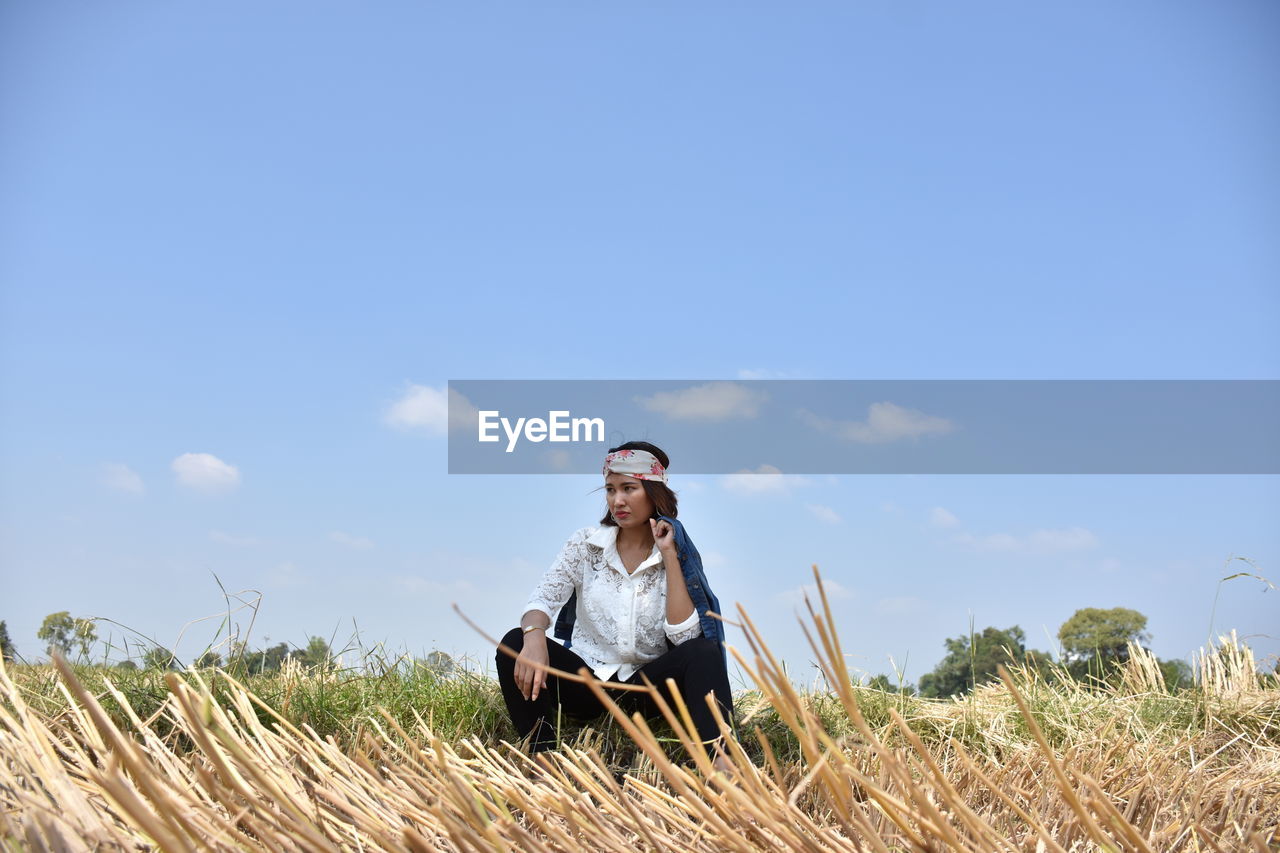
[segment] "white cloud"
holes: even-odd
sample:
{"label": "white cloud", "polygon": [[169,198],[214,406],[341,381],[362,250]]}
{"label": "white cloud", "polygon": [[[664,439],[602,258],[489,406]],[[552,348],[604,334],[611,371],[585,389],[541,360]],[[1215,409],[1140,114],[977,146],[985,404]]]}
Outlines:
{"label": "white cloud", "polygon": [[1020,550],[1021,544],[1017,537],[1004,533],[997,533],[978,536],[968,532],[961,532],[952,539],[954,543],[976,550],[986,552],[1010,552]]}
{"label": "white cloud", "polygon": [[217,529],[209,531],[209,538],[213,541],[237,547],[248,547],[260,544],[260,540],[255,537],[237,537]]}
{"label": "white cloud", "polygon": [[1099,565],[1100,570],[1107,573],[1114,573],[1123,570],[1124,564],[1119,560],[1115,558],[1105,558]]}
{"label": "white cloud", "polygon": [[442,435],[446,432],[448,424],[448,396],[445,390],[410,383],[403,395],[385,411],[383,418],[384,423],[401,430],[423,429],[434,434]]}
{"label": "white cloud", "polygon": [[1077,527],[1062,529],[1040,529],[1023,536],[1004,533],[997,533],[978,536],[967,532],[963,532],[952,539],[955,543],[978,551],[987,552],[1042,554],[1086,550],[1098,546],[1097,537],[1089,530]]}
{"label": "white cloud", "polygon": [[[530,578],[531,585],[546,567],[536,565],[526,558],[497,559],[474,553],[445,549],[435,549],[430,552],[414,556],[393,573],[386,576],[387,582],[404,591],[416,594],[463,595],[473,593],[487,601],[511,592],[511,578]],[[525,592],[522,581],[514,592],[520,596]],[[522,597],[518,604],[522,604],[526,601]]]}
{"label": "white cloud", "polygon": [[929,603],[922,599],[911,596],[882,598],[875,604],[875,612],[887,615],[906,616],[920,615],[928,609]]}
{"label": "white cloud", "polygon": [[737,383],[725,381],[718,381],[690,387],[678,391],[660,392],[648,397],[635,398],[637,403],[647,409],[661,413],[673,420],[708,421],[719,421],[735,418],[755,418],[767,397],[763,392],[755,391]]}
{"label": "white cloud", "polygon": [[476,586],[464,579],[457,579],[449,581],[439,581],[416,575],[401,575],[392,578],[392,582],[396,589],[410,595],[435,598],[448,598],[468,595],[476,591]]}
{"label": "white cloud", "polygon": [[750,369],[738,369],[737,378],[743,380],[775,380],[792,378],[787,372],[779,370],[766,368]]}
{"label": "white cloud", "polygon": [[710,569],[722,568],[728,565],[728,559],[721,553],[717,551],[700,551],[701,559],[705,568]]}
{"label": "white cloud", "polygon": [[448,428],[450,432],[470,431],[474,435],[478,435],[479,417],[479,411],[464,395],[453,389],[449,389],[448,398]]}
{"label": "white cloud", "polygon": [[842,518],[835,510],[827,506],[818,504],[806,504],[806,509],[811,513],[819,520],[829,524],[838,524],[842,523]]}
{"label": "white cloud", "polygon": [[[781,603],[793,606],[802,605],[806,595],[813,604],[816,610],[821,607],[821,599],[816,582],[799,586],[779,593],[775,596]],[[824,578],[822,585],[830,601],[848,600],[854,596],[853,591],[834,580]]]}
{"label": "white cloud", "polygon": [[142,495],[145,491],[145,486],[140,476],[125,464],[108,462],[100,465],[100,483],[110,489],[127,494]]}
{"label": "white cloud", "polygon": [[328,538],[334,542],[358,550],[368,550],[375,547],[373,542],[367,538],[352,536],[344,532],[338,531],[334,531],[329,534]]}
{"label": "white cloud", "polygon": [[433,435],[444,435],[448,432],[466,429],[476,431],[478,422],[478,410],[467,398],[456,390],[448,387],[436,388],[410,383],[401,397],[387,408],[383,415],[383,422],[387,425],[404,431],[421,430]]}
{"label": "white cloud", "polygon": [[775,466],[764,464],[753,470],[744,470],[733,474],[725,475],[720,480],[726,490],[740,495],[787,494],[792,488],[809,484],[805,478],[794,475],[785,475]]}
{"label": "white cloud", "polygon": [[949,541],[970,550],[989,553],[1046,554],[1092,549],[1099,544],[1096,536],[1090,530],[1080,527],[1054,529],[1040,528],[1023,535],[1001,532],[978,534],[963,529],[961,522],[953,513],[942,507],[934,507],[929,514],[929,523],[932,527],[953,532]]}
{"label": "white cloud", "polygon": [[1084,528],[1077,527],[1062,529],[1035,530],[1027,538],[1027,544],[1030,550],[1042,552],[1072,551],[1089,549],[1097,546],[1098,540],[1092,532]]}
{"label": "white cloud", "polygon": [[815,429],[851,441],[862,443],[885,443],[907,438],[917,438],[924,435],[943,434],[954,431],[957,427],[953,422],[945,418],[928,415],[922,412],[902,407],[890,402],[877,402],[868,406],[868,415],[866,421],[841,421],[823,417],[807,410],[801,410],[796,414],[806,423]]}
{"label": "white cloud", "polygon": [[546,451],[543,458],[549,468],[556,471],[568,471],[572,463],[572,458],[568,451],[560,449]]}
{"label": "white cloud", "polygon": [[956,516],[946,509],[941,507],[935,507],[930,514],[930,524],[935,527],[944,528],[956,528],[960,527],[960,523]]}
{"label": "white cloud", "polygon": [[304,579],[294,563],[287,561],[276,566],[267,573],[266,581],[269,586],[280,589],[293,588],[302,584]]}
{"label": "white cloud", "polygon": [[240,482],[240,474],[237,468],[208,453],[186,453],[175,458],[171,464],[171,469],[175,472],[179,484],[192,489],[208,493],[226,492],[236,488]]}

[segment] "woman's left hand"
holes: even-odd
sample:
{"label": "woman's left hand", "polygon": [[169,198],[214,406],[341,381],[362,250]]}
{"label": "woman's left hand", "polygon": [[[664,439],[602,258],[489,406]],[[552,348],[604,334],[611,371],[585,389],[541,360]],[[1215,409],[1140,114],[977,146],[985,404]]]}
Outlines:
{"label": "woman's left hand", "polygon": [[658,547],[660,552],[664,554],[670,552],[674,553],[675,548],[674,533],[673,527],[669,522],[651,518],[650,522],[654,540]]}

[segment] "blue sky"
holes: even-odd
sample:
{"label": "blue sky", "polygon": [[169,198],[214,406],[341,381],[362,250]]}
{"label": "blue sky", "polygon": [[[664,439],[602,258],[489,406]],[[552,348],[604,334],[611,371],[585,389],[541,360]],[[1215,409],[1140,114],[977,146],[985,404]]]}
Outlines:
{"label": "blue sky", "polygon": [[[50,3],[7,4],[0,13],[0,612],[23,653],[41,653],[34,631],[50,611],[108,617],[172,645],[188,622],[224,609],[218,586],[262,591],[253,643],[334,635],[421,654],[432,648],[488,658],[484,645],[448,608],[453,600],[500,635],[566,537],[600,516],[593,477],[448,477],[444,438],[427,423],[394,419],[397,404],[453,379],[1280,379],[1280,211],[1279,10],[1270,2],[975,4],[586,4]],[[1077,607],[1128,606],[1146,613],[1159,655],[1183,657],[1205,642],[1217,582],[1230,555],[1248,556],[1273,581],[1280,572],[1280,481],[1275,477],[802,477],[754,490],[731,478],[680,478],[676,457],[671,476],[722,600],[741,601],[801,670],[807,654],[791,610],[813,562],[837,585],[840,626],[855,667],[886,672],[890,654],[915,681],[968,626],[1020,624],[1040,649]],[[1223,586],[1215,625],[1253,636],[1260,655],[1280,653],[1280,594],[1246,578]],[[178,650],[196,652],[214,632],[206,622],[187,629]]]}

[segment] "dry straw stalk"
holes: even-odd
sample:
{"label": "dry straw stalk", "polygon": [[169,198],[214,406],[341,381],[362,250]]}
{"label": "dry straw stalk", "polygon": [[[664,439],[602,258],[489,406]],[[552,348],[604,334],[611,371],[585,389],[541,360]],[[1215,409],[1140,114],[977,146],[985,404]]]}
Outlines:
{"label": "dry straw stalk", "polygon": [[[847,668],[821,578],[806,630],[830,695],[799,691],[744,611],[739,610],[750,654],[733,653],[760,693],[751,717],[767,707],[786,726],[798,749],[796,760],[780,760],[761,730],[738,732],[759,758],[731,739],[732,779],[715,773],[710,753],[696,740],[683,699],[669,704],[652,691],[683,751],[671,751],[642,717],[625,715],[598,684],[591,685],[644,756],[645,773],[610,767],[596,748],[566,748],[535,763],[512,746],[466,737],[447,743],[422,722],[406,727],[389,714],[368,719],[362,741],[345,747],[287,719],[229,676],[220,702],[198,673],[167,676],[168,698],[160,712],[144,721],[112,684],[97,697],[59,660],[63,711],[34,710],[25,691],[0,665],[0,832],[10,850],[170,850],[757,851],[1139,851],[1280,849],[1280,701],[1274,688],[1263,689],[1247,651],[1230,639],[1200,662],[1199,729],[1186,731],[1140,719],[1144,700],[1168,694],[1152,659],[1136,649],[1121,684],[1107,693],[1043,684],[1032,673],[1002,673],[1003,682],[949,703],[914,702],[873,725],[864,709],[872,692],[856,685]],[[986,724],[979,738],[928,736],[951,726],[957,735],[976,720]],[[101,703],[107,697],[124,710],[113,718]],[[840,708],[835,720],[818,708]]]}

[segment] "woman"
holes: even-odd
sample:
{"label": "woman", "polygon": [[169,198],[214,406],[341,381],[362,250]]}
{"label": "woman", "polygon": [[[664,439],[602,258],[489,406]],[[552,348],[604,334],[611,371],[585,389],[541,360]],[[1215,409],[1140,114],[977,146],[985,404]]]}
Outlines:
{"label": "woman", "polygon": [[[606,512],[598,527],[583,528],[572,535],[529,599],[519,627],[508,632],[501,642],[520,654],[514,660],[500,649],[495,660],[504,698],[516,730],[522,736],[530,735],[534,754],[555,746],[558,713],[585,720],[600,715],[605,709],[587,686],[545,673],[537,664],[576,674],[585,666],[599,679],[642,685],[643,678],[665,690],[666,681],[673,678],[686,703],[700,739],[708,744],[719,739],[720,730],[704,697],[712,692],[725,720],[732,721],[732,699],[728,682],[722,623],[708,614],[720,608],[707,586],[698,554],[677,519],[677,498],[667,484],[668,456],[649,442],[629,442],[610,450],[604,461]],[[619,692],[618,702],[651,714],[657,711],[646,694]],[[548,641],[547,632],[557,611],[556,635],[565,645]],[[717,768],[728,769],[723,756],[717,756]]]}

